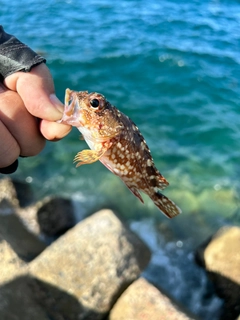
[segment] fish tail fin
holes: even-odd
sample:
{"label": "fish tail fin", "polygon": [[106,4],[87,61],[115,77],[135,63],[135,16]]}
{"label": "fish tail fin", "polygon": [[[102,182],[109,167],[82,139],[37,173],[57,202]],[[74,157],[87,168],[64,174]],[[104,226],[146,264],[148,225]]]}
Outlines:
{"label": "fish tail fin", "polygon": [[150,197],[154,203],[160,210],[161,212],[169,218],[172,218],[176,216],[181,213],[181,209],[171,200],[164,195],[160,193],[160,191],[156,190],[153,195],[150,195]]}

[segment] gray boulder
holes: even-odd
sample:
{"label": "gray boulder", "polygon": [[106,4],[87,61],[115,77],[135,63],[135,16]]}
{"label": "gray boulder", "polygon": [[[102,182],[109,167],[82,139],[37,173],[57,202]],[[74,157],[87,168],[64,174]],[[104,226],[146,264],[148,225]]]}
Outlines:
{"label": "gray boulder", "polygon": [[231,227],[226,227],[222,228],[208,241],[199,248],[197,252],[197,260],[207,271],[209,276],[213,282],[217,293],[225,302],[221,318],[221,320],[236,320],[240,313],[240,240],[240,228],[235,226]]}
{"label": "gray boulder", "polygon": [[[141,272],[148,264],[150,257],[150,251],[142,241],[133,233],[109,210],[103,210],[82,221],[57,240],[33,261],[29,264],[30,272],[33,278],[38,279],[35,282],[34,293],[39,301],[51,314],[52,319],[57,319],[57,314],[61,314],[64,318],[71,320],[80,319],[96,320],[104,318],[123,291],[139,276]],[[73,301],[72,297],[76,298],[78,302],[71,305]],[[50,295],[54,304],[48,302]],[[66,301],[66,293],[70,296]]]}
{"label": "gray boulder", "polygon": [[155,287],[143,278],[139,278],[139,279],[132,283],[126,290],[118,300],[111,311],[109,316],[109,320],[140,320],[144,319],[148,320],[187,320],[194,319],[189,317],[180,310],[167,296],[162,293]]}

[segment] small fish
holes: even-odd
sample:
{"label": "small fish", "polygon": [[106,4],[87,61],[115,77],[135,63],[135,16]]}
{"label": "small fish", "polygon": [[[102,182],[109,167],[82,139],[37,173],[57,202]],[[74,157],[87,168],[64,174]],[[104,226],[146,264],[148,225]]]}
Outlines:
{"label": "small fish", "polygon": [[77,162],[77,167],[86,164],[91,164],[99,159],[111,172],[120,177],[133,194],[143,202],[142,197],[138,191],[141,191],[148,195],[154,203],[167,217],[172,218],[179,214],[181,211],[174,203],[159,191],[168,186],[168,182],[155,167],[150,151],[143,137],[138,128],[131,119],[121,112],[107,101],[104,96],[96,92],[90,93],[83,91],[78,92],[66,89],[64,114],[62,118],[59,122],[71,125],[77,127],[82,134],[90,149],[79,152],[74,158],[74,162]]}

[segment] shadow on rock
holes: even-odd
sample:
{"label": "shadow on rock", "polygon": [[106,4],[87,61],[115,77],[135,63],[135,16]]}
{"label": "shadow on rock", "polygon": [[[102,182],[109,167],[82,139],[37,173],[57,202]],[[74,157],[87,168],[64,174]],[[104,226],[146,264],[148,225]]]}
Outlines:
{"label": "shadow on rock", "polygon": [[88,310],[82,306],[76,298],[70,294],[56,287],[36,279],[29,276],[23,276],[14,279],[13,281],[6,283],[0,287],[0,319],[9,320],[50,320],[71,320],[82,319],[94,320],[103,319],[105,315],[98,313],[93,310]]}
{"label": "shadow on rock", "polygon": [[16,214],[15,209],[7,200],[3,200],[0,204],[0,233],[5,240],[6,240],[21,259],[28,262],[32,260],[42,252],[46,248],[46,244],[44,243],[32,233],[28,231],[24,224]]}
{"label": "shadow on rock", "polygon": [[74,215],[74,210],[73,205],[71,200],[67,198],[57,197],[47,197],[42,200],[40,205],[37,211],[37,218],[40,229],[42,233],[48,236],[57,238],[75,225],[76,223]]}
{"label": "shadow on rock", "polygon": [[216,272],[208,272],[209,278],[214,282],[216,290],[218,296],[224,300],[224,304],[222,312],[219,320],[236,320],[237,318],[240,314],[240,285]]}

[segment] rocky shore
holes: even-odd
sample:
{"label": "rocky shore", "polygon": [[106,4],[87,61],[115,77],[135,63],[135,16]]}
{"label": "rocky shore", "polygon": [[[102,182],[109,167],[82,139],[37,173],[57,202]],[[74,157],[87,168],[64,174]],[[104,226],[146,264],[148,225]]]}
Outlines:
{"label": "rocky shore", "polygon": [[235,226],[227,226],[222,228],[214,235],[198,248],[196,255],[196,260],[206,271],[209,277],[212,281],[215,287],[216,293],[225,301],[220,320],[232,320],[236,319],[240,320],[240,228]]}
{"label": "rocky shore", "polygon": [[[136,320],[140,319],[161,320],[167,320],[198,319],[193,315],[188,314],[180,305],[141,276],[142,271],[147,267],[151,257],[151,253],[146,244],[124,224],[113,211],[106,209],[95,213],[76,224],[73,205],[70,200],[58,197],[49,197],[32,204],[31,190],[27,184],[16,182],[5,178],[0,181],[0,320],[7,320],[92,320],[104,319],[109,320]],[[196,255],[196,259],[207,271],[216,286],[216,290],[226,303],[220,320],[237,320],[240,310],[240,255],[239,251],[240,239],[240,228],[234,227],[221,231],[200,248]]]}

